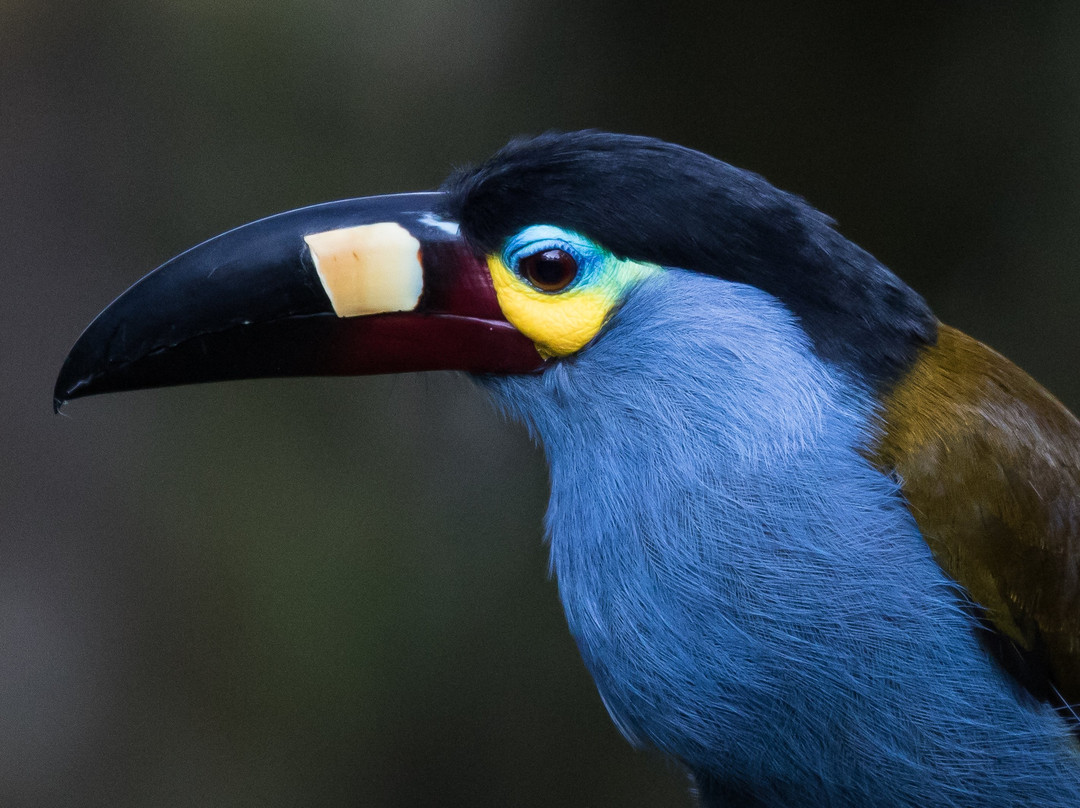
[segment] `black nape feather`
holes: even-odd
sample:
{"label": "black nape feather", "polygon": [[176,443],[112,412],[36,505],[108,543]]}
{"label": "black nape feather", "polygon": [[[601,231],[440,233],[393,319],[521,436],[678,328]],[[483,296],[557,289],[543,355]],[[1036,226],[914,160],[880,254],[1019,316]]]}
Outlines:
{"label": "black nape feather", "polygon": [[760,288],[782,301],[799,319],[816,353],[880,389],[897,379],[912,362],[919,347],[935,342],[937,321],[923,299],[872,256],[837,233],[831,220],[795,195],[778,190],[759,176],[687,148],[644,137],[586,131],[562,134],[554,133],[513,141],[480,166],[455,173],[444,185],[449,215],[459,221],[467,238],[483,253],[497,252],[509,236],[531,224],[551,224],[580,232],[622,257],[702,272]]}

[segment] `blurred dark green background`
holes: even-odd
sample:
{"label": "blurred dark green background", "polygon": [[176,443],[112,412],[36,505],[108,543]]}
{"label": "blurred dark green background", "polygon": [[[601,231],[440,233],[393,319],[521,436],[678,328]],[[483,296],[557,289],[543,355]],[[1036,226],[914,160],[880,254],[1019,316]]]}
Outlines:
{"label": "blurred dark green background", "polygon": [[714,153],[805,196],[926,295],[942,317],[1011,356],[1075,408],[1080,402],[1080,333],[1080,3],[791,3],[607,4],[565,0],[332,2],[328,0],[0,0],[0,193],[2,426],[0,526],[0,804],[146,806],[408,805],[543,806],[690,805],[678,770],[659,758],[629,749],[609,723],[566,631],[547,569],[540,527],[547,486],[542,456],[518,429],[501,421],[466,379],[453,376],[261,382],[140,393],[78,402],[57,419],[50,411],[52,382],[69,345],[109,299],[169,255],[227,228],[284,209],[334,198],[433,187],[456,165],[481,159],[514,134],[588,126],[655,135]]}

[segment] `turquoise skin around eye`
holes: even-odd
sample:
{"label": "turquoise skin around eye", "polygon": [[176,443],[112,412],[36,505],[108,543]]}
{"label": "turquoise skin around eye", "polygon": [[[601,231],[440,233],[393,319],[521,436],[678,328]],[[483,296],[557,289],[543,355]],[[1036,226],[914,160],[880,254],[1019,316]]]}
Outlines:
{"label": "turquoise skin around eye", "polygon": [[[522,230],[509,239],[500,254],[488,256],[488,265],[501,309],[508,321],[534,341],[541,356],[547,358],[569,355],[583,348],[598,332],[632,287],[645,278],[662,272],[659,266],[620,259],[583,235],[550,225],[533,225]],[[561,249],[573,256],[578,264],[578,272],[573,282],[555,292],[539,290],[518,272],[521,259],[546,249]]]}
{"label": "turquoise skin around eye", "polygon": [[571,255],[578,264],[578,276],[561,292],[585,287],[595,282],[605,266],[613,257],[603,248],[579,234],[550,225],[535,225],[524,229],[508,240],[501,256],[504,265],[516,273],[520,259],[544,250],[560,249]]}

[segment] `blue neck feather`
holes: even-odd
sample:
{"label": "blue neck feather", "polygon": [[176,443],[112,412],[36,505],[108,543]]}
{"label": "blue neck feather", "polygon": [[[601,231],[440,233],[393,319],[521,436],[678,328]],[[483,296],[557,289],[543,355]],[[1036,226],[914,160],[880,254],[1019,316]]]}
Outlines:
{"label": "blue neck feather", "polygon": [[873,440],[874,397],[839,370],[817,358],[788,309],[757,288],[674,269],[637,287],[594,343],[536,376],[486,378],[484,384],[544,445],[553,481],[547,521],[551,560],[569,625],[614,722],[633,743],[652,745],[682,761],[695,774],[706,805],[921,806],[1080,805],[1080,757],[1070,734],[1052,710],[1027,698],[980,648],[953,584],[940,572],[892,482],[869,465],[859,451]]}

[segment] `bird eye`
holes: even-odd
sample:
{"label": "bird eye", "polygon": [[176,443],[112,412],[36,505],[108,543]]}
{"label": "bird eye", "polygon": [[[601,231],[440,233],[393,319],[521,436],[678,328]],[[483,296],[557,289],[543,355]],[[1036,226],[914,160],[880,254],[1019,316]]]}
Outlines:
{"label": "bird eye", "polygon": [[565,250],[553,248],[522,257],[518,262],[518,273],[539,290],[546,292],[557,292],[563,290],[573,282],[578,272],[577,260]]}

